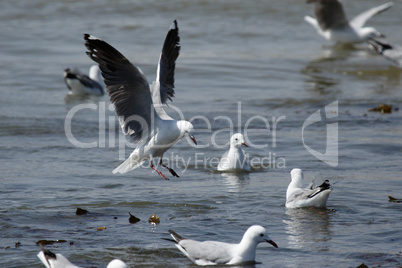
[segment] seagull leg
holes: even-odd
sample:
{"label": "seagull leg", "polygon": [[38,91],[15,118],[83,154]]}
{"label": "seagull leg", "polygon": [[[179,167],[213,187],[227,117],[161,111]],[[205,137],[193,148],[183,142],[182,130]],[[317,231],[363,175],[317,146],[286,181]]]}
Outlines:
{"label": "seagull leg", "polygon": [[161,157],[160,162],[159,164],[169,170],[170,173],[175,177],[179,177],[179,175],[171,168],[167,166],[162,163],[162,159]]}
{"label": "seagull leg", "polygon": [[168,180],[169,180],[165,175],[154,167],[152,160],[150,162],[150,167],[156,171],[163,179]]}

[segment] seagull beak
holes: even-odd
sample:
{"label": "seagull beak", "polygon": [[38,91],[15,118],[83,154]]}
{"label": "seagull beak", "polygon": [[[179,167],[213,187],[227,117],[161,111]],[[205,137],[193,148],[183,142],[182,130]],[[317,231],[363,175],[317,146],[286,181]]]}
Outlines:
{"label": "seagull beak", "polygon": [[246,147],[250,147],[249,146],[246,142],[243,142],[242,145]]}
{"label": "seagull beak", "polygon": [[276,248],[278,248],[277,244],[272,240],[267,240],[265,241],[269,243]]}
{"label": "seagull beak", "polygon": [[197,144],[197,142],[195,138],[193,137],[195,136],[190,135],[189,136],[196,146]]}

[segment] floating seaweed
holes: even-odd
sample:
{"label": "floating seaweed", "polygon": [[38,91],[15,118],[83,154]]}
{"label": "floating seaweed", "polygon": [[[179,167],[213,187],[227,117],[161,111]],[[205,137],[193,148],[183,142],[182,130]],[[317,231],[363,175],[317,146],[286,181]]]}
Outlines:
{"label": "floating seaweed", "polygon": [[159,224],[160,223],[160,219],[157,215],[153,215],[149,218],[148,222],[153,225]]}
{"label": "floating seaweed", "polygon": [[38,245],[44,245],[42,246],[49,245],[56,243],[65,243],[68,241],[64,240],[39,240],[35,243]]}
{"label": "floating seaweed", "polygon": [[129,222],[133,224],[139,222],[140,220],[140,219],[136,217],[129,212],[130,217],[129,218]]}
{"label": "floating seaweed", "polygon": [[368,266],[363,263],[358,266],[355,268],[370,268]]}
{"label": "floating seaweed", "polygon": [[395,198],[391,196],[388,196],[389,200],[389,202],[400,203],[402,203],[402,199]]}
{"label": "floating seaweed", "polygon": [[77,215],[84,215],[88,213],[88,211],[84,209],[78,208],[77,207],[76,214]]}
{"label": "floating seaweed", "polygon": [[382,104],[380,105],[379,106],[369,110],[369,112],[379,112],[385,114],[393,113],[392,112],[392,105]]}

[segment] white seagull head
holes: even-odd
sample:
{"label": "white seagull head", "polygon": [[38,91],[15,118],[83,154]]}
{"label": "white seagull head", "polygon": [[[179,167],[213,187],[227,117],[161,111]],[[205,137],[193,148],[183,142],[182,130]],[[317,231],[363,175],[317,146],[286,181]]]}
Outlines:
{"label": "white seagull head", "polygon": [[193,135],[194,131],[194,127],[193,127],[192,123],[189,122],[184,120],[181,120],[177,122],[177,125],[180,131],[180,137],[184,137],[184,135],[188,135],[195,145],[197,145],[197,142]]}
{"label": "white seagull head", "polygon": [[291,184],[299,188],[302,188],[303,175],[302,170],[298,168],[293,168],[291,172]]}
{"label": "white seagull head", "polygon": [[274,246],[274,247],[278,248],[277,244],[272,240],[270,238],[265,228],[259,225],[254,225],[250,227],[249,228],[245,233],[242,240],[246,240],[250,241],[256,245],[262,242],[267,242]]}
{"label": "white seagull head", "polygon": [[381,38],[385,37],[385,35],[378,32],[375,28],[371,27],[364,27],[360,29],[358,29],[358,34],[361,38],[365,40],[377,38]]}
{"label": "white seagull head", "polygon": [[236,147],[238,148],[242,146],[242,145],[248,147],[248,144],[245,142],[244,137],[241,133],[237,133],[233,135],[232,136],[230,140],[230,147]]}

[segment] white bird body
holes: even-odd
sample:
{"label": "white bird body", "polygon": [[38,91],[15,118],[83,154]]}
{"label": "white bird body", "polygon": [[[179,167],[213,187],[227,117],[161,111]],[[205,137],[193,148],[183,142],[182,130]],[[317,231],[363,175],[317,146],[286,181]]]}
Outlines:
{"label": "white bird body", "polygon": [[257,245],[262,242],[267,242],[276,247],[278,247],[275,242],[270,239],[264,227],[257,225],[253,225],[245,233],[240,243],[236,244],[214,241],[206,241],[200,242],[195,240],[183,238],[172,230],[168,230],[176,243],[176,247],[191,260],[198,265],[235,264],[250,262],[255,262],[256,250]]}
{"label": "white bird body", "polygon": [[[37,255],[38,257],[42,262],[45,266],[47,268],[80,268],[80,267],[73,264],[66,258],[61,254],[58,253],[54,254],[54,257],[50,257],[47,255],[45,255],[44,251],[40,251]],[[51,251],[46,251],[49,252]]]}
{"label": "white bird body", "polygon": [[241,133],[237,133],[231,136],[230,143],[230,147],[228,151],[223,154],[217,167],[218,171],[237,171],[235,170],[251,171],[251,167],[246,154],[240,146],[249,146],[245,142],[244,137]]}
{"label": "white bird body", "polygon": [[130,155],[127,160],[126,160],[115,169],[113,170],[113,174],[119,173],[123,174],[140,166],[147,160],[151,160],[158,157],[161,158],[165,152],[184,137],[185,133],[185,128],[188,122],[183,120],[179,121],[173,120],[165,120],[157,119],[161,121],[155,125],[163,126],[155,130],[157,134],[152,135],[151,139],[139,145]]}
{"label": "white bird body", "polygon": [[[66,258],[61,254],[57,253],[55,254],[52,252],[42,247],[42,249],[37,255],[37,256],[42,262],[45,266],[47,268],[82,268],[73,264]],[[122,261],[118,259],[114,259],[108,264],[107,268],[127,268],[127,265]]]}
{"label": "white bird body", "polygon": [[326,205],[329,195],[332,191],[329,183],[327,180],[321,185],[315,188],[313,182],[309,188],[303,188],[303,174],[301,169],[293,169],[291,172],[291,181],[287,189],[286,198],[286,207],[289,208],[312,207],[326,207]]}
{"label": "white bird body", "polygon": [[179,54],[180,49],[177,23],[175,20],[166,37],[158,63],[156,79],[150,86],[145,76],[140,69],[129,62],[121,53],[104,41],[85,33],[86,46],[89,50],[88,54],[90,58],[99,64],[111,101],[115,106],[122,130],[125,135],[130,135],[132,139],[138,143],[136,149],[131,153],[130,157],[114,170],[113,173],[125,173],[140,166],[146,160],[150,160],[150,167],[156,171],[161,177],[167,180],[166,176],[156,169],[153,163],[153,158],[160,158],[159,164],[168,169],[173,176],[179,177],[175,171],[162,163],[163,154],[187,134],[196,145],[196,141],[192,134],[195,130],[190,122],[183,120],[174,120],[166,113],[163,107],[167,100],[174,96],[174,78],[175,62]]}
{"label": "white bird body", "polygon": [[373,38],[378,38],[384,36],[372,27],[364,27],[365,23],[372,17],[390,8],[394,4],[390,2],[370,9],[360,14],[351,20],[348,21],[344,12],[342,4],[337,0],[309,0],[308,2],[315,2],[315,12],[316,18],[308,16],[304,17],[305,21],[312,25],[323,38],[336,43],[357,43],[366,41]]}
{"label": "white bird body", "polygon": [[69,90],[69,95],[95,95],[100,96],[105,93],[105,88],[99,67],[96,65],[92,65],[89,70],[89,74],[88,76],[82,73],[76,68],[68,68],[64,70],[64,80]]}

